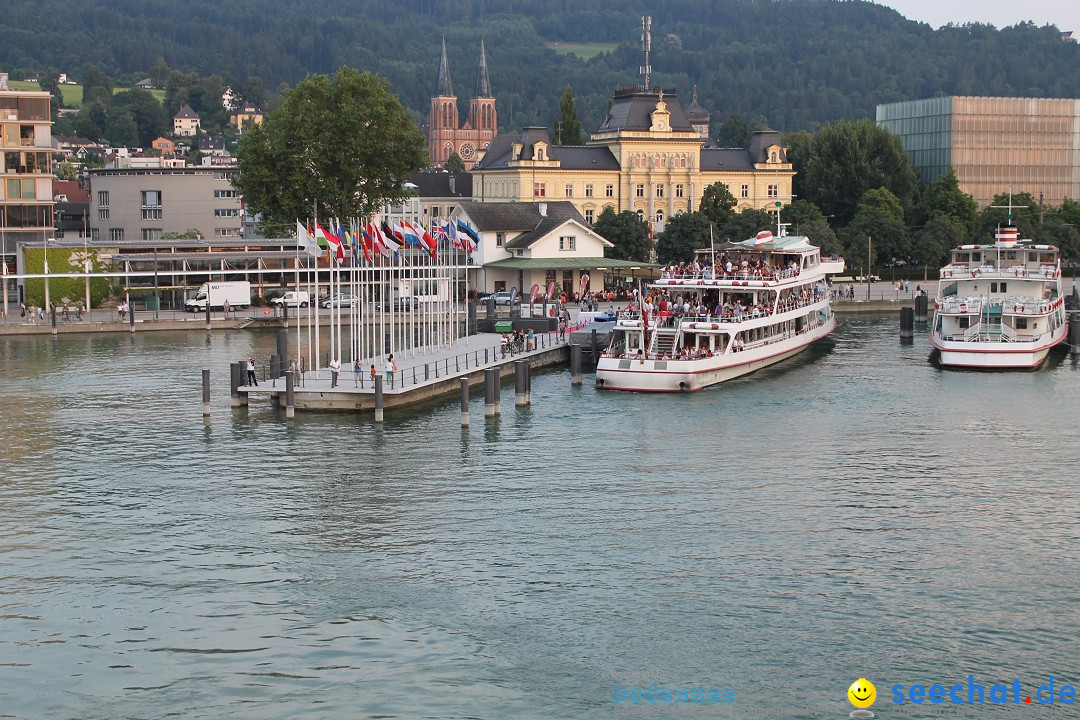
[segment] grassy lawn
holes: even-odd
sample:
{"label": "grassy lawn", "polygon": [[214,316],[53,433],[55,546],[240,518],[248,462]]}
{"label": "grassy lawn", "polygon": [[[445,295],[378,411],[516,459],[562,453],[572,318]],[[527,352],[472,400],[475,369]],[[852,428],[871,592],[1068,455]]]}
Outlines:
{"label": "grassy lawn", "polygon": [[[70,85],[66,84],[60,86],[65,105],[77,107],[81,107],[83,100],[83,86],[79,85]],[[16,81],[9,80],[9,87],[16,90],[41,90],[38,82]],[[163,103],[165,99],[165,90],[161,89],[153,89],[149,91],[159,102]],[[127,90],[133,88],[114,88],[114,94]]]}
{"label": "grassy lawn", "polygon": [[583,59],[587,60],[601,53],[608,52],[612,52],[618,47],[618,43],[587,43],[565,42],[546,42],[546,46],[553,49],[559,54],[563,55],[573,53]]}

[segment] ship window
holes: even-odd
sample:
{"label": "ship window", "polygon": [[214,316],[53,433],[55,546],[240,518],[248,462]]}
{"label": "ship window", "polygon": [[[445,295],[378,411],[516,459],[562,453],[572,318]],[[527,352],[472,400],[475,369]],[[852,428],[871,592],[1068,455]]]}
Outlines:
{"label": "ship window", "polygon": [[973,253],[972,254],[972,261],[975,262],[980,262],[981,260],[981,253],[975,252]]}
{"label": "ship window", "polygon": [[960,263],[964,263],[969,262],[970,258],[969,253],[963,252],[959,252],[955,254],[955,258],[956,262]]}
{"label": "ship window", "polygon": [[1007,292],[1007,283],[1005,282],[1001,282],[1000,285],[1000,292],[1005,293]]}
{"label": "ship window", "polygon": [[1027,318],[1021,318],[1016,318],[1015,325],[1016,329],[1027,329]]}
{"label": "ship window", "polygon": [[991,293],[995,293],[998,292],[998,283],[995,282],[991,282]]}
{"label": "ship window", "polygon": [[958,319],[959,329],[968,329],[970,322],[970,318],[966,317],[961,317]]}

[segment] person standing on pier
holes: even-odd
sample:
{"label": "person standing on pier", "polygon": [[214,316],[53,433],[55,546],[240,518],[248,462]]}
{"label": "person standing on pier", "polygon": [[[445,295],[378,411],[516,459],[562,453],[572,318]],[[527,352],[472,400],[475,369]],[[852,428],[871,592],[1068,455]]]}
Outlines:
{"label": "person standing on pier", "polygon": [[394,386],[394,375],[397,370],[397,366],[393,355],[391,354],[388,358],[386,366],[386,379],[392,389]]}
{"label": "person standing on pier", "polygon": [[255,369],[254,357],[249,357],[247,361],[247,385],[249,386],[253,385],[258,387]]}
{"label": "person standing on pier", "polygon": [[329,362],[329,368],[331,371],[331,388],[337,387],[339,372],[341,364],[339,359],[335,358]]}
{"label": "person standing on pier", "polygon": [[359,358],[356,358],[353,363],[354,377],[354,387],[363,387],[363,369]]}

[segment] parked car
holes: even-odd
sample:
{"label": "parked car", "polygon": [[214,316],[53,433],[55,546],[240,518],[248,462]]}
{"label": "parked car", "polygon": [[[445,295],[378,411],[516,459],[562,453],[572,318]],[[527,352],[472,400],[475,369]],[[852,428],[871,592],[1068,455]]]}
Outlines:
{"label": "parked car", "polygon": [[343,293],[334,296],[334,297],[324,300],[320,303],[322,308],[339,307],[354,307],[356,304],[358,299],[353,295],[348,293]]}
{"label": "parked car", "polygon": [[495,292],[481,298],[481,302],[485,302],[488,298],[494,298],[496,305],[500,305],[511,306],[511,292],[505,291]]}
{"label": "parked car", "polygon": [[858,276],[855,278],[856,282],[864,283],[868,281],[871,283],[879,282],[880,277],[875,275],[870,275],[869,279],[865,276]]}
{"label": "parked car", "polygon": [[415,305],[412,297],[408,296],[402,297],[395,297],[392,302],[385,302],[382,308],[386,311],[390,311],[392,306],[393,311],[411,310]]}
{"label": "parked car", "polygon": [[280,307],[286,305],[294,307],[308,307],[310,297],[308,291],[288,291],[281,296],[271,299],[270,303],[275,306]]}

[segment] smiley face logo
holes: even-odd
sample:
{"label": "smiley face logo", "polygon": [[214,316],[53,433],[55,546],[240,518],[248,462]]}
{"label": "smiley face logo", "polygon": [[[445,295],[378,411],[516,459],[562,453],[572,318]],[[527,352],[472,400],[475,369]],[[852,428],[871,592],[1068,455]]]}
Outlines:
{"label": "smiley face logo", "polygon": [[871,706],[876,699],[876,689],[874,685],[863,677],[852,683],[848,690],[848,697],[851,704],[857,708],[867,708]]}

